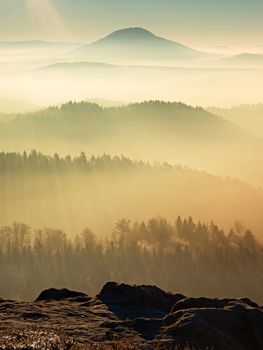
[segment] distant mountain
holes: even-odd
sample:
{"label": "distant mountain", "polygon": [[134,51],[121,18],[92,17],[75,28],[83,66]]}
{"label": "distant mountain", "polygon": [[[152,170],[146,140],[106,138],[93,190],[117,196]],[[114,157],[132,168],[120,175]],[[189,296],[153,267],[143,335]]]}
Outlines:
{"label": "distant mountain", "polygon": [[[60,42],[52,42],[37,40],[30,40],[28,41],[0,41],[0,61],[1,61],[3,70],[6,71],[7,67],[12,74],[13,68],[17,68],[18,66],[22,69],[29,69],[46,64],[56,63],[59,57],[63,57],[66,53],[80,46],[80,43]],[[15,63],[17,67],[11,67]],[[5,65],[4,67],[3,62]]]}
{"label": "distant mountain", "polygon": [[66,53],[68,50],[72,50],[80,46],[82,46],[83,45],[78,43],[58,42],[53,42],[38,40],[31,40],[27,41],[0,41],[0,50],[7,50],[5,51],[14,50],[22,51],[27,50],[45,50],[52,49],[59,50],[63,49]]}
{"label": "distant mountain", "polygon": [[39,40],[30,40],[26,41],[1,41],[0,44],[0,48],[20,48],[37,47],[47,47],[55,45],[55,43]]}
{"label": "distant mountain", "polygon": [[90,60],[99,60],[115,62],[119,62],[123,60],[128,63],[133,62],[158,62],[163,61],[172,63],[174,61],[179,61],[189,59],[203,58],[208,56],[208,54],[195,50],[180,43],[165,39],[157,36],[145,29],[141,28],[127,28],[125,29],[118,30],[99,40],[91,44],[83,46],[72,51],[71,54],[76,57],[80,56]]}
{"label": "distant mountain", "polygon": [[217,64],[218,62],[220,66],[225,66],[230,68],[234,68],[238,67],[238,68],[242,67],[247,68],[263,68],[263,55],[259,54],[245,53],[231,57],[225,58],[221,60],[217,61]]}
{"label": "distant mountain", "polygon": [[98,62],[86,62],[82,61],[84,62],[60,62],[45,66],[38,68],[39,71],[67,71],[86,70],[90,70],[108,68],[117,68],[120,66],[115,65]]}
{"label": "distant mountain", "polygon": [[58,55],[63,55],[68,52],[77,48],[82,45],[78,43],[62,42],[52,42],[40,40],[31,40],[27,41],[0,41],[0,53],[3,57],[8,56],[8,61],[12,61],[16,59],[25,61],[25,54],[33,56],[28,56],[27,60],[29,61],[37,55],[42,58],[46,55],[51,56],[55,54]]}
{"label": "distant mountain", "polygon": [[208,108],[209,111],[214,114],[219,115],[230,121],[255,134],[256,135],[263,137],[263,104],[258,104],[254,105],[242,105],[233,107],[228,109],[224,108]]}

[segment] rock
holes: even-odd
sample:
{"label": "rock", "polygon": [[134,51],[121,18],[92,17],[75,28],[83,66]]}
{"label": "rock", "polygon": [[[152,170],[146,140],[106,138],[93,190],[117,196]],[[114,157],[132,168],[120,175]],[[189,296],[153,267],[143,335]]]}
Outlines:
{"label": "rock", "polygon": [[256,303],[247,298],[242,298],[237,300],[242,301],[240,302],[244,303],[250,306],[255,308],[259,308],[259,305]]}
{"label": "rock", "polygon": [[173,312],[180,310],[195,308],[224,308],[225,306],[229,306],[231,303],[239,301],[241,303],[248,306],[255,307],[259,307],[258,305],[247,298],[237,299],[239,300],[231,299],[211,299],[203,297],[199,297],[201,298],[185,298],[180,300],[173,306],[172,311]]}
{"label": "rock", "polygon": [[57,289],[51,288],[41,292],[37,299],[35,300],[36,302],[41,301],[47,301],[69,299],[74,299],[80,301],[87,301],[91,298],[84,293],[73,291],[66,289]]}
{"label": "rock", "polygon": [[101,291],[96,297],[101,300],[105,303],[110,304],[125,305],[131,307],[142,307],[165,312],[169,312],[171,308],[176,302],[180,300],[185,297],[178,295],[174,295],[170,293],[165,292],[161,289],[155,286],[144,285],[138,286],[133,286],[125,284],[124,283],[120,284],[113,282],[109,282],[103,287]]}
{"label": "rock", "polygon": [[188,298],[178,302],[173,308],[171,313],[164,318],[164,325],[159,338],[169,338],[176,339],[176,342],[183,345],[188,342],[198,348],[204,348],[207,346],[222,350],[258,350],[263,349],[263,312],[256,304],[245,298],[236,300],[232,299],[227,299]]}
{"label": "rock", "polygon": [[108,282],[97,296],[91,299],[86,294],[64,289],[50,289],[43,291],[36,301],[54,301],[50,303],[42,302],[37,303],[19,302],[4,302],[0,304],[1,330],[11,330],[15,327],[22,330],[38,323],[41,327],[67,335],[73,340],[85,345],[91,341],[102,342],[118,339],[122,342],[135,344],[136,349],[170,349],[180,345],[183,350],[184,345],[188,343],[198,349],[235,350],[263,350],[263,309],[247,298],[235,299],[190,298],[177,294],[166,293],[158,287],[144,285],[138,286]]}

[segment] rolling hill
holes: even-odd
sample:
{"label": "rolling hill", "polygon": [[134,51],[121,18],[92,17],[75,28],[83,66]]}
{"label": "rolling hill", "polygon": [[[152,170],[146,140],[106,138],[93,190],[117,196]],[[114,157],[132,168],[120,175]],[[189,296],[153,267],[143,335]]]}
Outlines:
{"label": "rolling hill", "polygon": [[49,153],[55,150],[63,154],[68,153],[78,153],[84,149],[93,154],[103,154],[105,151],[110,154],[124,154],[134,159],[140,159],[146,161],[167,161],[173,163],[181,164],[218,174],[234,176],[257,185],[262,183],[263,168],[261,167],[263,143],[261,139],[251,135],[241,128],[223,118],[210,113],[199,107],[191,107],[181,103],[169,103],[158,101],[141,102],[126,106],[107,108],[102,108],[95,104],[87,103],[70,103],[57,107],[53,107],[26,115],[21,115],[14,118],[9,122],[1,124],[0,132],[2,149],[7,150],[17,149],[19,151],[37,149]]}
{"label": "rolling hill", "polygon": [[256,135],[263,137],[263,104],[257,104],[255,105],[243,105],[237,106],[230,108],[207,108],[211,113],[219,115],[232,122],[237,124],[243,128]]}
{"label": "rolling hill", "polygon": [[263,55],[261,54],[245,53],[243,53],[238,55],[224,58],[212,63],[215,65],[231,68],[247,68],[251,69],[256,68],[263,68]]}

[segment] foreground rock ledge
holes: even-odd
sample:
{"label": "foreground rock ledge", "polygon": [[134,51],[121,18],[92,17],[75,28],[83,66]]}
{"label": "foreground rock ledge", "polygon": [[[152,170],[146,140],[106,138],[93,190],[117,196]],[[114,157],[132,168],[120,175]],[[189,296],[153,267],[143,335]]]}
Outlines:
{"label": "foreground rock ledge", "polygon": [[180,294],[174,294],[168,293],[155,286],[133,286],[108,282],[97,296],[92,298],[83,293],[67,290],[49,289],[42,292],[34,302],[19,302],[0,299],[0,330],[17,329],[38,325],[66,335],[81,343],[93,341],[100,342],[106,342],[116,338],[125,341],[131,341],[139,346],[137,348],[151,348],[155,343],[161,348],[168,348],[172,345],[183,345],[189,343],[202,350],[207,346],[213,346],[215,350],[263,350],[263,308],[247,298],[237,299],[188,298]]}

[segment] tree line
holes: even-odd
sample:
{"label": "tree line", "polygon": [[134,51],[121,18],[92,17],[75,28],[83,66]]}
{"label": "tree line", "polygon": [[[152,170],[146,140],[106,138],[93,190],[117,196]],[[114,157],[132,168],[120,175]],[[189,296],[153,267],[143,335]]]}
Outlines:
{"label": "tree line", "polygon": [[177,218],[173,224],[161,217],[155,217],[146,222],[138,222],[132,223],[124,218],[117,222],[111,234],[106,237],[97,236],[87,228],[73,238],[68,236],[63,231],[49,228],[38,230],[32,230],[28,225],[16,222],[12,225],[0,228],[0,296],[4,298],[31,300],[35,298],[41,290],[51,287],[61,288],[65,287],[86,292],[90,295],[97,293],[104,283],[112,280],[122,282],[141,284],[155,284],[166,290],[191,296],[236,297],[249,297],[254,300],[263,303],[262,293],[263,281],[263,246],[258,242],[250,231],[243,229],[242,225],[236,223],[235,230],[226,233],[213,222],[209,223],[195,223],[191,217],[185,219]]}
{"label": "tree line", "polygon": [[[141,161],[134,161],[122,155],[120,156],[112,156],[105,154],[96,157],[93,155],[89,157],[83,152],[76,156],[67,155],[65,156],[60,156],[56,153],[52,156],[46,155],[33,149],[30,153],[25,151],[23,153],[15,152],[0,152],[0,168],[1,174],[8,172],[17,173],[15,172],[50,171],[58,172],[75,170],[82,171],[105,169],[113,169],[144,168],[149,168],[151,167],[149,163],[145,163]],[[164,164],[159,167],[168,167],[168,164]]]}

